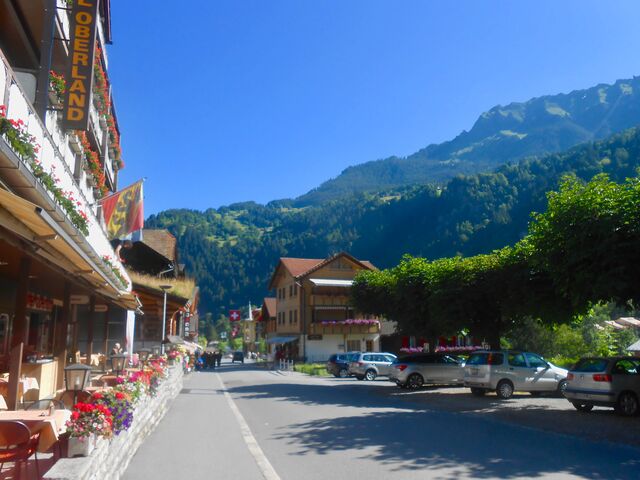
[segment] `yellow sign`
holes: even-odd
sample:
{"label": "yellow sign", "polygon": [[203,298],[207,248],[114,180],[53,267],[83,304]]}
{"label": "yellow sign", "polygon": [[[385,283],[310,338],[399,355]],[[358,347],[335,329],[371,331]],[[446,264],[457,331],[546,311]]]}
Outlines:
{"label": "yellow sign", "polygon": [[93,63],[95,51],[97,18],[99,0],[75,0],[72,7],[70,44],[69,45],[69,62],[66,79],[67,85],[64,108],[64,122],[66,127],[70,129],[87,130],[89,126],[89,110],[92,99],[93,75]]}

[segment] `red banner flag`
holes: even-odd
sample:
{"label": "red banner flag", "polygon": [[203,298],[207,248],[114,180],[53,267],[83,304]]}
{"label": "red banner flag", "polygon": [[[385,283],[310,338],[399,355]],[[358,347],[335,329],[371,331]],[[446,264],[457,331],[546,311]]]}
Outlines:
{"label": "red banner flag", "polygon": [[132,232],[143,228],[144,221],[143,204],[143,195],[142,180],[130,186],[105,198],[100,201],[108,235],[110,239],[123,237]]}
{"label": "red banner flag", "polygon": [[239,321],[241,318],[241,314],[240,310],[230,310],[229,313],[229,318],[231,322]]}

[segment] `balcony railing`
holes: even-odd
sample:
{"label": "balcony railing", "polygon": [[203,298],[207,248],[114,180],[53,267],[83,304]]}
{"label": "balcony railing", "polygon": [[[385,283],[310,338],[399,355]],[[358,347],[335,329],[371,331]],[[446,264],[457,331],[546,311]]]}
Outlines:
{"label": "balcony railing", "polygon": [[[56,180],[56,186],[69,198],[73,198],[78,210],[86,215],[88,223],[87,231],[83,234],[82,229],[73,220],[68,211],[64,210],[52,190],[39,180],[34,173],[34,165],[17,154],[4,160],[12,164],[3,170],[3,181],[9,185],[17,186],[21,196],[34,203],[43,207],[93,260],[104,269],[101,271],[123,290],[130,289],[129,285],[123,285],[118,277],[102,259],[106,256],[113,257],[114,253],[96,213],[95,199],[91,188],[82,182],[77,182],[74,175],[77,154],[72,147],[74,134],[67,134],[59,125],[57,112],[49,112],[46,117],[47,128],[42,122],[27,97],[2,51],[0,51],[0,104],[5,105],[7,119],[22,120],[28,133],[33,136],[39,148],[38,159],[43,170]],[[115,266],[123,278],[129,281],[125,270],[118,261]]]}
{"label": "balcony railing", "polygon": [[309,325],[307,334],[319,334],[323,335],[338,334],[344,335],[353,334],[376,334],[380,333],[380,324],[376,323],[365,325],[344,324],[338,323],[330,323],[314,322]]}

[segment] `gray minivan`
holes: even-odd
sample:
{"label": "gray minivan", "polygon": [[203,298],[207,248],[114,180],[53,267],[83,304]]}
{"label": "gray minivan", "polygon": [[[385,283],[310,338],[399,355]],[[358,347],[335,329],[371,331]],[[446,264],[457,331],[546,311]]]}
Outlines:
{"label": "gray minivan", "polygon": [[546,392],[555,392],[562,393],[566,387],[568,371],[558,367],[545,360],[539,355],[531,352],[509,351],[479,351],[472,353],[465,365],[464,382],[465,387],[469,387],[474,395],[481,396],[491,390],[495,390],[499,398],[506,399],[510,398],[515,391],[526,391],[534,395]]}

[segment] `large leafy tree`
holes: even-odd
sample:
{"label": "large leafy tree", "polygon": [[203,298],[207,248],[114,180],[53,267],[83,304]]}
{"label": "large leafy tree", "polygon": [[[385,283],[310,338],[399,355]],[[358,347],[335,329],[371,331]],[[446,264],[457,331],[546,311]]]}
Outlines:
{"label": "large leafy tree", "polygon": [[550,193],[547,212],[536,216],[530,227],[530,232],[526,242],[531,253],[531,261],[535,267],[548,272],[557,291],[566,298],[576,313],[585,312],[591,304],[600,301],[612,301],[623,304],[630,300],[637,302],[640,298],[640,200],[640,183],[637,177],[620,184],[610,181],[606,175],[598,175],[591,181],[585,184],[574,177],[569,177],[564,180],[558,192]]}

